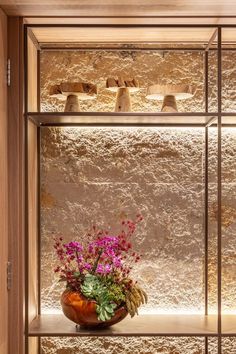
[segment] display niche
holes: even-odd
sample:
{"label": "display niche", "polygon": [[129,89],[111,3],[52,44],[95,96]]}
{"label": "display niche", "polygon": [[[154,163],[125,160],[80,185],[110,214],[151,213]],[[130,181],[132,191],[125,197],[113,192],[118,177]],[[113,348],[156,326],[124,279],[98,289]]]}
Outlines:
{"label": "display niche", "polygon": [[[86,36],[83,28],[70,26],[64,28],[28,26],[28,81],[26,89],[27,101],[27,148],[28,252],[26,290],[26,311],[28,322],[26,330],[28,353],[69,353],[101,353],[150,353],[233,353],[236,331],[236,319],[234,315],[235,271],[234,257],[235,251],[233,238],[235,222],[234,179],[235,172],[234,159],[235,152],[234,113],[223,113],[229,106],[231,91],[224,89],[224,84],[231,75],[231,51],[225,47],[234,35],[233,29],[221,37],[221,28],[206,27],[140,27],[101,28],[87,27]],[[128,316],[120,322],[108,328],[96,329],[78,327],[63,315],[60,300],[64,287],[54,270],[57,265],[53,238],[63,236],[63,242],[78,241],[94,226],[108,230],[109,235],[118,235],[122,221],[135,218],[138,212],[143,218],[133,236],[133,245],[142,258],[133,265],[132,276],[148,296],[148,302],[139,308],[139,314],[132,319]]]}

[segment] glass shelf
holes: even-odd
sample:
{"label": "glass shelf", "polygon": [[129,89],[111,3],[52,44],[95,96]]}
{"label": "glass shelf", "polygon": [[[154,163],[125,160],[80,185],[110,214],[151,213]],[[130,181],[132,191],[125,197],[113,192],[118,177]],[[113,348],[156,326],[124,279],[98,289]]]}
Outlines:
{"label": "glass shelf", "polygon": [[[120,323],[106,329],[93,330],[77,328],[74,323],[67,319],[64,315],[56,314],[39,315],[33,320],[29,327],[29,336],[33,337],[42,336],[115,336],[217,336],[217,315],[210,315],[206,316],[202,315],[141,315],[133,319],[128,317]],[[222,315],[222,336],[227,337],[236,336],[236,315]]]}
{"label": "glass shelf", "polygon": [[138,125],[144,125],[149,126],[153,125],[158,126],[191,126],[204,127],[216,121],[217,117],[217,113],[175,113],[171,114],[163,113],[124,113],[102,112],[83,112],[75,113],[53,112],[48,113],[28,113],[28,117],[38,126],[58,126],[63,125],[67,126],[80,125]]}
{"label": "glass shelf", "polygon": [[[101,330],[93,330],[77,328],[75,324],[69,320],[64,315],[56,314],[50,315],[42,315],[37,317],[32,322],[29,329],[29,336],[34,337],[41,336],[113,336],[217,336],[217,315],[211,315],[207,316],[201,315],[140,315],[132,320],[129,316],[121,322],[109,328]],[[226,327],[230,329],[230,325]]]}
{"label": "glass shelf", "polygon": [[222,329],[223,327],[222,335],[226,337],[231,336],[236,336],[236,315],[223,315],[222,318]]}
{"label": "glass shelf", "polygon": [[236,112],[234,113],[223,113],[222,116],[222,125],[225,126],[236,126]]}

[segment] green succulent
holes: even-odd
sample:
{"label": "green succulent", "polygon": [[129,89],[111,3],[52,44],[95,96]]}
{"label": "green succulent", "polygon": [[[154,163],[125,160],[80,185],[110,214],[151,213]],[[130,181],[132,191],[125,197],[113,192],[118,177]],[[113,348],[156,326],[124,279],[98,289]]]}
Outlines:
{"label": "green succulent", "polygon": [[91,274],[87,274],[85,277],[83,284],[82,286],[81,284],[81,290],[84,296],[85,296],[88,298],[95,299],[96,301],[99,294],[99,293],[103,292],[104,288],[104,287],[99,280],[97,276]]}
{"label": "green succulent", "polygon": [[86,298],[94,299],[97,303],[96,311],[98,315],[98,319],[102,321],[110,320],[113,317],[115,308],[117,307],[116,303],[113,300],[108,288],[104,283],[101,278],[91,274],[86,274],[84,281],[82,286],[81,284],[81,291]]}
{"label": "green succulent", "polygon": [[110,303],[105,301],[98,305],[97,306],[96,310],[98,315],[98,319],[102,321],[110,320],[114,315],[114,311],[116,307],[116,304],[114,303]]}

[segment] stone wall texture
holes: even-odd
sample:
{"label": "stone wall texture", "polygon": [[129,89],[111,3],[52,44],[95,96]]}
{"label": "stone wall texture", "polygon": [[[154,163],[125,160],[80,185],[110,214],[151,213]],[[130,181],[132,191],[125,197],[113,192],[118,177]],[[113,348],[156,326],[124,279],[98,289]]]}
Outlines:
{"label": "stone wall texture", "polygon": [[[78,52],[74,51],[66,52],[51,52],[42,52],[41,67],[41,103],[42,111],[63,111],[64,103],[54,98],[49,98],[49,89],[50,85],[59,83],[62,81],[85,81],[97,84],[99,90],[98,99],[81,102],[81,110],[86,111],[114,111],[115,101],[115,93],[109,92],[105,87],[107,77],[116,77],[121,74],[124,77],[131,78],[136,77],[139,81],[141,89],[138,93],[131,94],[133,111],[150,112],[160,111],[161,103],[157,101],[150,101],[145,98],[147,86],[155,83],[172,84],[187,83],[196,86],[196,93],[193,99],[179,102],[179,111],[201,111],[203,108],[203,54],[198,52],[194,53],[186,53],[170,52],[164,55],[157,52],[152,53],[143,51],[137,52],[119,52],[106,52],[102,51]],[[212,70],[212,76],[214,76],[214,71]]]}
{"label": "stone wall texture", "polygon": [[[63,288],[58,282],[53,270],[56,261],[53,251],[53,235],[62,234],[66,240],[78,238],[94,225],[107,228],[112,232],[119,230],[121,220],[126,217],[132,218],[139,211],[144,217],[144,222],[139,226],[133,243],[144,256],[132,273],[149,294],[149,302],[140,312],[173,313],[204,313],[204,163],[205,153],[204,128],[149,128],[145,127],[99,128],[43,128],[41,132],[41,243],[42,312],[60,311],[59,297]],[[165,83],[190,83],[197,87],[194,99],[179,102],[179,111],[203,111],[203,57],[201,53],[183,53],[169,52],[163,56],[159,53],[135,52],[42,52],[41,63],[41,111],[63,111],[63,103],[48,97],[48,89],[51,84],[69,80],[83,80],[96,83],[100,89],[98,99],[80,104],[83,111],[114,111],[115,95],[105,90],[105,81],[108,76],[124,75],[137,77],[143,88],[157,81]],[[43,338],[42,343],[42,354],[114,354],[127,353],[199,354],[204,352],[204,340],[200,338],[61,338]],[[234,237],[236,229],[236,164],[236,130],[225,128],[222,133],[223,172],[223,308],[225,312],[236,311],[236,242]],[[209,276],[209,290],[210,312],[216,312],[216,289],[217,175],[217,132],[213,127],[209,132]],[[222,57],[225,68],[223,79],[223,101],[225,110],[233,112],[235,92],[229,83],[235,81],[233,60],[226,54]],[[133,111],[160,111],[160,103],[145,100],[145,89],[132,96]],[[210,53],[210,83],[209,104],[212,111],[216,110],[216,55]],[[223,354],[235,354],[235,338],[224,338],[223,343]],[[209,354],[217,354],[217,341],[210,338]]]}
{"label": "stone wall texture", "polygon": [[[107,77],[116,77],[120,75],[131,79],[135,76],[139,81],[141,89],[138,93],[131,94],[132,102],[132,110],[136,112],[156,112],[161,110],[161,103],[158,101],[152,101],[145,99],[147,86],[157,83],[164,84],[190,84],[194,86],[196,90],[194,98],[178,102],[178,108],[180,112],[199,112],[204,111],[204,56],[203,52],[177,52],[171,51],[163,53],[158,52],[138,51],[119,51],[115,52],[97,51],[85,51],[80,52],[76,51],[41,51],[41,110],[46,112],[51,111],[64,111],[64,103],[54,98],[49,97],[49,89],[51,85],[60,83],[63,81],[84,81],[93,83],[98,86],[99,93],[96,100],[81,101],[81,111],[114,111],[115,103],[115,94],[106,90],[105,85]],[[236,94],[234,88],[236,82],[235,67],[236,53],[232,52],[224,51],[222,57],[223,72],[222,73],[222,110],[228,112],[236,111]],[[209,102],[209,112],[217,112],[217,59],[216,54],[212,50],[209,54],[208,80],[209,88],[208,100]]]}
{"label": "stone wall texture", "polygon": [[108,228],[112,234],[119,229],[122,217],[134,218],[137,212],[143,214],[144,222],[140,225],[134,240],[135,246],[144,257],[134,270],[134,275],[149,293],[150,299],[147,309],[168,312],[203,311],[203,272],[204,262],[203,253],[204,241],[203,237],[204,215],[203,185],[202,180],[203,129],[131,128],[42,128],[42,169],[41,173],[43,197],[42,214],[42,251],[43,255],[42,272],[42,305],[45,309],[50,308],[52,301],[60,308],[58,301],[61,288],[52,278],[52,269],[48,266],[53,258],[52,234],[62,234],[67,241],[74,238],[79,238],[95,224],[102,228]]}

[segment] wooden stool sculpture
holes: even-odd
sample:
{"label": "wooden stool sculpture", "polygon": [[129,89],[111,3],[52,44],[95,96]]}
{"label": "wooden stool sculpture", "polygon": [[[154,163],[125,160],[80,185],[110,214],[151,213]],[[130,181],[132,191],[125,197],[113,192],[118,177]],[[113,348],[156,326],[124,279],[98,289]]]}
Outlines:
{"label": "wooden stool sculpture", "polygon": [[64,111],[67,112],[79,112],[80,110],[79,100],[88,100],[96,98],[97,94],[97,86],[91,83],[77,82],[71,83],[73,82],[65,82],[58,85],[54,85],[50,87],[50,91],[49,93],[51,97],[55,97],[60,100],[66,100],[65,108]]}
{"label": "wooden stool sculpture", "polygon": [[132,106],[131,108],[131,103],[130,92],[133,93],[139,91],[139,84],[137,80],[136,79],[130,80],[125,80],[121,77],[120,76],[117,80],[113,78],[108,78],[106,82],[106,87],[109,91],[114,92],[116,92],[116,99],[115,112],[131,112]]}
{"label": "wooden stool sculpture", "polygon": [[164,112],[178,112],[176,100],[181,100],[188,99],[194,96],[194,91],[195,91],[191,85],[184,84],[178,85],[161,85],[157,84],[148,87],[147,94],[146,98],[152,100],[162,100],[163,102],[161,111]]}

